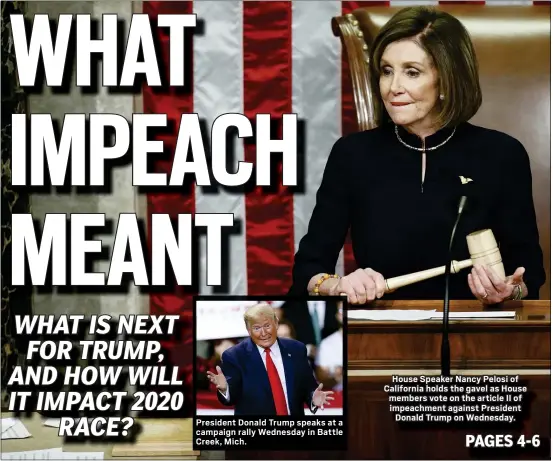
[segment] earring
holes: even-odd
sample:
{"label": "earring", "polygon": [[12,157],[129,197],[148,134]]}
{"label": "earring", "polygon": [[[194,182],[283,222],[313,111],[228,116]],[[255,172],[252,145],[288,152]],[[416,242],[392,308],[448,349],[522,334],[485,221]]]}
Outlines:
{"label": "earring", "polygon": [[445,98],[443,94],[440,94],[439,98],[440,100],[444,100]]}

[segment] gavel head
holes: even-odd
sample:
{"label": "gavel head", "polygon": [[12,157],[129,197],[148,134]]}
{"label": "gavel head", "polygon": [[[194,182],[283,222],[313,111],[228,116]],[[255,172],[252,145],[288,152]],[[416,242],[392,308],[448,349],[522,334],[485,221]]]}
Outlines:
{"label": "gavel head", "polygon": [[466,238],[473,265],[479,264],[490,266],[502,280],[505,280],[505,273],[501,255],[495,238],[491,229],[484,229],[469,234]]}

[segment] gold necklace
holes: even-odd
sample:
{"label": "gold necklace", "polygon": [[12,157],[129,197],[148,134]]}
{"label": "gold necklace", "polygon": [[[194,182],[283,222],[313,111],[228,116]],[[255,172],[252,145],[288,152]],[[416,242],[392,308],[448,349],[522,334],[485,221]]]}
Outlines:
{"label": "gold necklace", "polygon": [[397,138],[400,142],[402,144],[406,147],[420,152],[432,151],[437,149],[447,143],[453,136],[455,134],[456,128],[453,129],[453,131],[449,137],[444,141],[438,145],[433,147],[427,148],[420,148],[412,146],[403,141],[399,134],[398,127],[396,124],[395,129],[395,133]]}

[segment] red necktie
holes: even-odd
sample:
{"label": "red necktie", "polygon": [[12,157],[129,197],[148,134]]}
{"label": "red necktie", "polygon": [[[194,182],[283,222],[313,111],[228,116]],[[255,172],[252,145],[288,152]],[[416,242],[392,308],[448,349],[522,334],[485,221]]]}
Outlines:
{"label": "red necktie", "polygon": [[269,348],[265,348],[266,356],[266,363],[267,371],[275,405],[277,413],[277,415],[288,415],[287,405],[281,381],[280,380],[278,372],[274,363],[271,357]]}

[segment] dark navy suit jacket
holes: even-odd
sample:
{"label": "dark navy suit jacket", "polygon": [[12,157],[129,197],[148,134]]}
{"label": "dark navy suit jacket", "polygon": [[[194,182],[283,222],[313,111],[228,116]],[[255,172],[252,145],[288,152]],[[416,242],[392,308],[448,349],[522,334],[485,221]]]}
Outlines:
{"label": "dark navy suit jacket", "polygon": [[[225,351],[222,356],[221,368],[226,378],[230,393],[230,401],[226,401],[224,396],[217,390],[217,394],[221,403],[235,408],[235,415],[276,415],[276,411],[267,371],[257,347],[251,338],[247,339]],[[284,338],[277,338],[284,367],[290,416],[304,416],[304,403],[311,407],[312,396],[318,385],[308,361],[306,348],[304,344],[296,340]]]}

